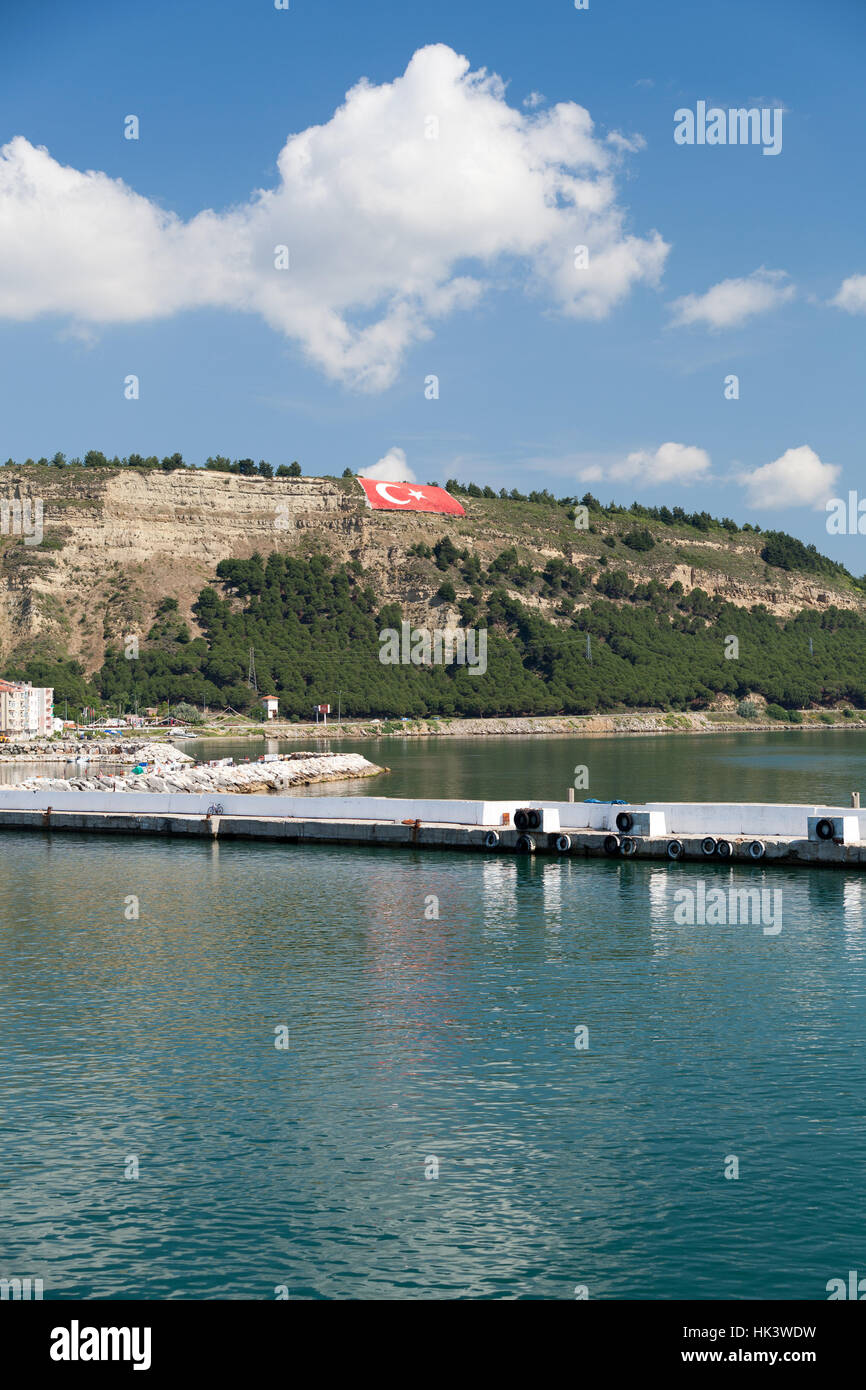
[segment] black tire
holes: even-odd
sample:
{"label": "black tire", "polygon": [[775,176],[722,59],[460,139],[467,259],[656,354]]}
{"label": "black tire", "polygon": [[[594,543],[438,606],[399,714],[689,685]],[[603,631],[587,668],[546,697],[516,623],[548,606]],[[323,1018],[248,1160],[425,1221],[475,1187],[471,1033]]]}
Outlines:
{"label": "black tire", "polygon": [[485,836],[484,843],[486,848],[491,849],[496,848],[499,844],[499,836],[496,831],[490,830]]}
{"label": "black tire", "polygon": [[620,849],[622,855],[627,857],[632,855],[636,852],[637,844],[632,837],[624,836],[621,841]]}
{"label": "black tire", "polygon": [[834,828],[832,820],[824,818],[817,822],[816,827],[816,834],[819,839],[824,840],[831,840],[834,836]]}
{"label": "black tire", "polygon": [[713,855],[716,851],[716,842],[714,838],[708,836],[703,839],[701,846],[703,854],[708,856]]}
{"label": "black tire", "polygon": [[542,822],[542,814],[540,810],[536,809],[529,809],[527,812],[529,830],[537,830],[541,828]]}
{"label": "black tire", "polygon": [[617,829],[623,833],[631,831],[634,822],[631,814],[624,812],[619,812],[616,817],[616,823]]}
{"label": "black tire", "polygon": [[559,853],[563,854],[568,853],[571,849],[571,840],[569,836],[565,834],[560,834],[556,840],[556,848]]}
{"label": "black tire", "polygon": [[730,842],[720,839],[717,843],[716,851],[719,857],[724,858],[729,858],[732,854],[732,846]]}
{"label": "black tire", "polygon": [[754,840],[749,844],[748,851],[751,858],[756,860],[762,858],[765,853],[765,848],[764,843],[758,840]]}
{"label": "black tire", "polygon": [[681,841],[677,840],[672,840],[668,842],[667,849],[668,858],[675,859],[679,858],[683,852],[683,845]]}
{"label": "black tire", "polygon": [[536,847],[534,839],[527,835],[521,835],[518,839],[516,845],[517,851],[521,853],[534,854]]}
{"label": "black tire", "polygon": [[610,834],[605,837],[603,844],[604,850],[607,855],[616,855],[619,851],[620,843],[617,836]]}
{"label": "black tire", "polygon": [[516,810],[514,816],[514,825],[517,830],[524,831],[529,828],[529,823],[527,811],[523,808]]}

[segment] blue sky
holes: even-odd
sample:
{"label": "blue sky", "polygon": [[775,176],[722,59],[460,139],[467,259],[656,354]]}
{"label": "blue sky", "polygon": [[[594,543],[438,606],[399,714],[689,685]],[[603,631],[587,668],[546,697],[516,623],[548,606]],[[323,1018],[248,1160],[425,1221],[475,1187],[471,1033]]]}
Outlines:
{"label": "blue sky", "polygon": [[[827,536],[822,500],[863,486],[863,343],[866,326],[862,97],[866,8],[859,0],[733,0],[717,7],[679,0],[523,4],[317,3],[301,0],[278,12],[270,0],[2,3],[0,144],[7,146],[0,183],[0,457],[179,451],[191,462],[215,453],[299,462],[308,474],[367,468],[399,448],[417,480],[462,480],[699,508],[795,532],[861,573],[866,569],[865,538]],[[784,108],[782,153],[766,157],[758,146],[675,145],[674,111],[711,106]],[[589,199],[604,200],[587,225],[595,290],[568,262],[581,218],[568,203],[575,170]],[[261,258],[283,226],[292,264],[283,277]],[[471,81],[454,55],[503,79],[505,90]],[[443,120],[435,150],[421,127],[432,106]],[[291,136],[297,163],[280,171],[276,160]],[[122,138],[126,115],[139,116],[140,139]],[[333,118],[362,77],[371,88]],[[140,399],[123,398],[127,374],[139,376]],[[739,400],[725,400],[724,380],[739,376]],[[69,183],[63,168],[108,176]],[[439,399],[424,398],[427,375],[439,377]]]}

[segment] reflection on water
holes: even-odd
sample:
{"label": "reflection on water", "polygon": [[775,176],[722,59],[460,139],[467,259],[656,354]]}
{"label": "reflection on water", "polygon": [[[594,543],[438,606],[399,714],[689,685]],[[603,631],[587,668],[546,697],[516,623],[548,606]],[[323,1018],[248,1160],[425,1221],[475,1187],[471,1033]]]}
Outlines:
{"label": "reflection on water", "polygon": [[69,779],[90,777],[100,774],[128,773],[131,769],[131,765],[106,761],[92,762],[80,765],[73,759],[62,761],[20,761],[0,763],[0,786],[14,785],[34,776]]}
{"label": "reflection on water", "polygon": [[[532,861],[445,853],[4,833],[0,882],[0,1026],[4,1040],[4,1139],[0,1169],[3,1234],[0,1273],[43,1277],[47,1296],[273,1298],[277,1283],[302,1297],[570,1297],[585,1282],[592,1298],[824,1298],[826,1281],[847,1270],[864,1242],[865,968],[862,877],[848,872],[566,859]],[[574,762],[589,763],[594,794],[710,795],[731,771],[720,739],[572,742],[390,743],[381,756],[395,769],[387,790],[498,795],[531,782],[540,795],[559,793]],[[771,938],[757,925],[677,924],[674,893],[701,879],[708,886],[766,885],[782,893],[783,931]],[[802,769],[782,766],[735,772],[740,794],[803,796]],[[842,772],[813,768],[831,798],[860,770],[862,741],[849,734]],[[724,1180],[726,1155],[740,1156],[740,1180]],[[128,1155],[139,1157],[139,1180],[123,1179]],[[289,1051],[274,1047],[275,1028],[289,1027]],[[424,1178],[429,1155],[439,1158],[439,1179]],[[575,1028],[588,1028],[589,1049],[575,1048]]]}

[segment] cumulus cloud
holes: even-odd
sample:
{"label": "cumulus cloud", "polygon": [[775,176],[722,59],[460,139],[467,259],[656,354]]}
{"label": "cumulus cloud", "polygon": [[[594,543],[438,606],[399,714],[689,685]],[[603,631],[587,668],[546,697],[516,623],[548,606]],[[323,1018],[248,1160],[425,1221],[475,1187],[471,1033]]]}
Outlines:
{"label": "cumulus cloud", "polygon": [[674,317],[673,322],[678,325],[703,324],[715,329],[736,327],[756,315],[776,308],[795,297],[794,285],[787,284],[787,273],[779,270],[771,271],[762,267],[746,277],[723,280],[701,295],[688,295],[678,299],[671,306]]}
{"label": "cumulus cloud", "polygon": [[843,309],[852,314],[866,313],[866,275],[854,275],[844,280],[838,292],[831,302],[835,306]]}
{"label": "cumulus cloud", "polygon": [[414,482],[418,480],[407,464],[405,451],[397,446],[392,446],[385,455],[374,464],[367,468],[359,470],[359,476],[380,481],[393,481]]}
{"label": "cumulus cloud", "polygon": [[590,465],[579,472],[582,481],[631,481],[647,485],[664,483],[685,485],[706,479],[711,463],[708,453],[703,449],[674,442],[665,442],[654,451],[639,450],[628,455],[625,460],[605,465]]}
{"label": "cumulus cloud", "polygon": [[740,472],[737,480],[745,487],[748,503],[755,508],[784,508],[796,506],[808,506],[820,509],[835,492],[836,483],[841,471],[840,466],[824,463],[809,446],[803,445],[785,451],[779,458],[750,472]]}
{"label": "cumulus cloud", "polygon": [[[328,376],[366,390],[382,390],[391,383],[409,346],[430,336],[436,320],[474,303],[489,284],[511,278],[534,288],[568,316],[602,319],[641,282],[657,283],[669,248],[657,231],[642,237],[627,232],[625,211],[617,200],[616,172],[624,150],[640,143],[617,135],[599,136],[586,109],[572,102],[522,111],[508,105],[503,82],[442,44],[416,51],[403,76],[378,86],[361,79],[328,122],[290,136],[278,156],[278,183],[227,211],[204,210],[187,222],[104,173],[64,167],[20,135],[0,150],[0,317],[22,320],[58,313],[88,324],[137,323],[205,305],[254,313],[301,347]],[[589,266],[574,268],[577,245],[589,247]]]}

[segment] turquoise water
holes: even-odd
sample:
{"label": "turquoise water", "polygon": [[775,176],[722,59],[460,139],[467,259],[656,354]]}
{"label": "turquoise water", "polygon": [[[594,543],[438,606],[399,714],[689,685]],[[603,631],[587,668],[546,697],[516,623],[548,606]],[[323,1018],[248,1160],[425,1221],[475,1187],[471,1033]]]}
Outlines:
{"label": "turquoise water", "polygon": [[[629,736],[582,738],[388,738],[365,741],[192,741],[181,746],[197,758],[258,756],[264,749],[291,751],[305,748],[359,753],[392,771],[386,779],[355,781],[339,794],[459,797],[505,797],[525,795],[566,800],[576,767],[586,768],[587,786],[574,794],[579,801],[587,796],[633,800],[670,800],[850,802],[850,790],[866,789],[866,732],[828,730],[819,733],[781,732],[746,734]],[[332,795],[332,783],[306,788],[310,795]]]}
{"label": "turquoise water", "polygon": [[[43,1277],[46,1297],[273,1298],[279,1285],[298,1298],[572,1298],[579,1284],[594,1298],[826,1298],[826,1281],[864,1266],[866,948],[859,874],[607,861],[521,861],[446,854],[10,833],[0,839],[0,1022],[4,1041],[3,1142],[0,1152],[0,1275]],[[866,765],[866,737],[855,734],[594,740],[387,742],[369,753],[395,770],[360,792],[563,795],[575,763],[589,765],[591,795],[844,800]],[[772,937],[753,925],[677,926],[672,893],[700,874],[707,884],[747,883],[782,890],[783,931]],[[575,1049],[575,1027],[589,1028],[588,1050]],[[288,1027],[288,1050],[275,1048],[275,1028]],[[723,1176],[730,1155],[739,1158],[739,1179]],[[124,917],[134,894],[140,917]]]}

